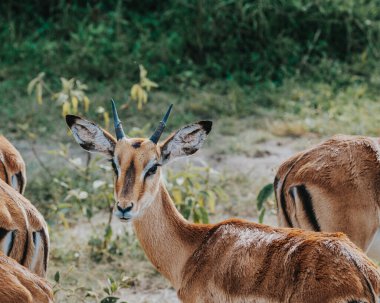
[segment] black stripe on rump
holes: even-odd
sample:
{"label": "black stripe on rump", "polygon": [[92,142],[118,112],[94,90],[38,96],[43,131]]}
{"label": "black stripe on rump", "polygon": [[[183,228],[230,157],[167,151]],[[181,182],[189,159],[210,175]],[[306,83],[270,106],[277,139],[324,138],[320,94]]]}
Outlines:
{"label": "black stripe on rump", "polygon": [[297,192],[300,199],[303,204],[304,209],[307,216],[311,225],[312,225],[314,231],[321,231],[321,229],[318,221],[316,217],[315,211],[313,207],[312,200],[311,196],[309,192],[306,188],[304,184],[297,186]]}
{"label": "black stripe on rump", "polygon": [[279,205],[278,204],[277,193],[277,189],[279,180],[277,176],[276,176],[274,180],[273,186],[274,190],[274,194],[276,202],[277,210]]}
{"label": "black stripe on rump", "polygon": [[25,181],[23,177],[22,172],[19,172],[16,174],[15,175],[18,181],[19,189],[20,193],[23,193],[25,184],[24,180]]}
{"label": "black stripe on rump", "polygon": [[44,229],[43,229],[39,231],[43,242],[44,250],[44,260],[43,258],[44,263],[44,267],[45,273],[47,270],[47,265],[49,252],[48,241],[47,236]]}
{"label": "black stripe on rump", "polygon": [[22,265],[25,265],[26,259],[28,254],[29,244],[29,233],[30,232],[26,231],[26,236],[24,249],[22,257],[20,261],[21,266]]}
{"label": "black stripe on rump", "polygon": [[286,175],[281,186],[280,198],[280,202],[283,213],[284,216],[287,223],[289,227],[293,228],[294,227],[290,219],[289,215],[287,211],[286,205],[286,201],[284,191],[284,187],[286,180],[287,175]]}
{"label": "black stripe on rump", "polygon": [[9,231],[3,228],[0,228],[0,241],[2,241],[4,237],[8,234]]}

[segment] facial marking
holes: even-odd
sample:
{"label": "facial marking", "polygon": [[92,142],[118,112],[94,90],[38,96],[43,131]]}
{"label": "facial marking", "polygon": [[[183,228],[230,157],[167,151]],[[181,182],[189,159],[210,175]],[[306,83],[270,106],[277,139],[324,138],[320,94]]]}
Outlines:
{"label": "facial marking", "polygon": [[134,142],[132,145],[132,147],[136,149],[140,148],[142,142]]}
{"label": "facial marking", "polygon": [[125,174],[124,184],[122,192],[123,195],[125,195],[129,192],[127,191],[133,190],[133,188],[135,181],[135,167],[133,161],[132,161]]}
{"label": "facial marking", "polygon": [[116,156],[114,156],[111,161],[112,161],[111,164],[112,162],[112,166],[118,178],[120,177],[120,167],[118,159]]}
{"label": "facial marking", "polygon": [[140,178],[142,182],[145,178],[147,172],[155,165],[156,165],[157,161],[155,158],[153,159],[151,159],[144,168],[142,172]]}

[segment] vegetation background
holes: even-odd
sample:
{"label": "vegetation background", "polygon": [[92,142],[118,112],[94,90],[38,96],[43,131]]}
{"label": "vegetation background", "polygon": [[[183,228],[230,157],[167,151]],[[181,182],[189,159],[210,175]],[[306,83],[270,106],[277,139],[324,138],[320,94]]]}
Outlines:
{"label": "vegetation background", "polygon": [[[49,222],[53,249],[51,257],[49,277],[55,285],[58,302],[175,302],[175,295],[168,285],[149,264],[129,228],[116,222],[109,223],[108,209],[112,204],[112,175],[108,164],[79,150],[68,133],[62,113],[72,112],[84,115],[107,128],[109,124],[109,98],[117,100],[126,131],[131,135],[142,136],[151,132],[169,103],[176,106],[168,127],[170,132],[186,123],[205,118],[215,120],[215,128],[204,151],[190,163],[171,167],[166,176],[169,187],[181,211],[194,221],[215,221],[225,217],[238,216],[275,224],[273,202],[270,198],[259,211],[256,207],[256,196],[264,185],[272,181],[276,167],[294,152],[335,133],[380,135],[380,0],[171,0],[163,1],[141,0],[90,1],[38,0],[18,1],[2,0],[0,6],[0,131],[19,148],[27,163],[29,180],[25,194],[40,210]],[[140,65],[144,66],[153,85],[143,87]],[[371,255],[380,259],[379,250]],[[130,90],[137,83],[140,90]]]}

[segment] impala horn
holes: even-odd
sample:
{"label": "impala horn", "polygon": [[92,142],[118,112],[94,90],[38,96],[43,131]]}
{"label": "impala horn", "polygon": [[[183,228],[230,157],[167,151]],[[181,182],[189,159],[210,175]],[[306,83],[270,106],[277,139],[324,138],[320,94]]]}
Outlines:
{"label": "impala horn", "polygon": [[122,124],[120,120],[119,119],[116,108],[115,103],[113,99],[111,99],[113,116],[114,122],[115,131],[116,135],[118,141],[124,138],[125,136],[122,126]]}
{"label": "impala horn", "polygon": [[171,104],[168,109],[165,115],[153,134],[150,138],[151,141],[156,144],[159,140],[166,126],[166,123],[170,114],[173,104]]}

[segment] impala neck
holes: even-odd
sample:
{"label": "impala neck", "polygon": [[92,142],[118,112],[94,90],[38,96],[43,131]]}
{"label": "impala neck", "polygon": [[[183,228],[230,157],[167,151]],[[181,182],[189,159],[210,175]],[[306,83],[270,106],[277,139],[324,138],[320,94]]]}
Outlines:
{"label": "impala neck", "polygon": [[182,275],[182,270],[188,259],[200,244],[209,229],[209,225],[197,224],[192,224],[185,220],[175,207],[164,185],[161,183],[157,194],[151,205],[146,209],[142,215],[134,220],[134,226],[136,234],[145,253],[157,270],[169,280],[176,289],[179,289]]}

